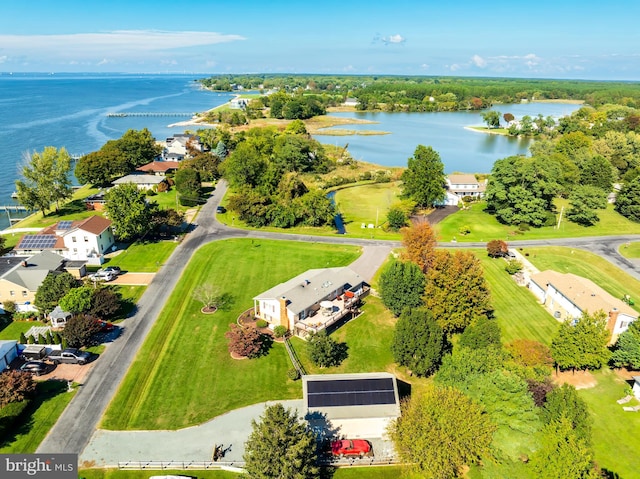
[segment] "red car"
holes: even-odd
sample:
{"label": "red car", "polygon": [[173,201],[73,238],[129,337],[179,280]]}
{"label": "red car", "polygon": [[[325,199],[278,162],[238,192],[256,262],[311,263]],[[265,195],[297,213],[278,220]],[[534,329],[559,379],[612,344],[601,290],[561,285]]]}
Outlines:
{"label": "red car", "polygon": [[111,331],[115,328],[114,324],[103,320],[97,320],[98,324],[100,325],[101,331],[106,331],[104,332]]}
{"label": "red car", "polygon": [[331,452],[334,457],[351,456],[356,456],[363,457],[372,455],[372,446],[370,442],[366,440],[358,439],[348,440],[350,439],[345,439],[341,440],[336,440],[331,442]]}

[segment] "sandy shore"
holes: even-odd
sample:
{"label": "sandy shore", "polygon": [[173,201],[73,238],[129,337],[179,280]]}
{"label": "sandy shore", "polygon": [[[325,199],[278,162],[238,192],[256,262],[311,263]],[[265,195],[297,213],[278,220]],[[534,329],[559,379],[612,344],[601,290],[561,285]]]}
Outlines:
{"label": "sandy shore", "polygon": [[469,126],[465,126],[464,129],[467,130],[479,133],[497,135],[508,136],[506,133],[497,131],[485,130],[480,130],[475,127]]}

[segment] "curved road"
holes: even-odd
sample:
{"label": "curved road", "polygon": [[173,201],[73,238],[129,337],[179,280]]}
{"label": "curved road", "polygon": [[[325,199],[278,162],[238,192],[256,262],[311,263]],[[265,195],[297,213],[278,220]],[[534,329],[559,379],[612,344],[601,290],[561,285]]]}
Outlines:
{"label": "curved road", "polygon": [[[365,253],[350,266],[365,278],[371,278],[392,249],[401,246],[400,242],[346,238],[338,236],[317,236],[238,230],[221,224],[215,220],[215,209],[226,192],[226,184],[220,182],[213,195],[201,209],[194,229],[180,245],[156,275],[139,301],[136,314],[127,320],[121,336],[106,349],[94,366],[93,370],[50,432],[37,449],[38,453],[81,453],[87,445],[102,416],[143,342],[156,320],[171,292],[179,280],[186,265],[195,251],[202,245],[213,241],[231,238],[258,238],[357,245],[363,247]],[[640,280],[640,265],[624,258],[617,253],[618,246],[627,242],[640,240],[640,234],[626,236],[514,241],[509,243],[513,247],[553,245],[586,249],[602,256],[612,263]],[[439,243],[440,247],[455,248],[486,247],[486,243]]]}

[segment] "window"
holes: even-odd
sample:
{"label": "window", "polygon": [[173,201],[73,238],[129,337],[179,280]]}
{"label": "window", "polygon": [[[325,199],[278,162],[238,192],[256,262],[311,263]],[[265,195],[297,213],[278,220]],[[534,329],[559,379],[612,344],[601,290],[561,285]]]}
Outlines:
{"label": "window", "polygon": [[26,290],[24,290],[23,289],[22,294],[23,297],[27,297],[28,294]]}
{"label": "window", "polygon": [[76,242],[76,237],[74,236],[72,236],[72,242],[76,243],[74,242]]}
{"label": "window", "polygon": [[73,253],[76,254],[77,252],[77,248],[73,248]]}
{"label": "window", "polygon": [[15,296],[15,291],[10,291],[10,296]]}
{"label": "window", "polygon": [[84,236],[84,242],[88,242],[89,240],[87,236]]}

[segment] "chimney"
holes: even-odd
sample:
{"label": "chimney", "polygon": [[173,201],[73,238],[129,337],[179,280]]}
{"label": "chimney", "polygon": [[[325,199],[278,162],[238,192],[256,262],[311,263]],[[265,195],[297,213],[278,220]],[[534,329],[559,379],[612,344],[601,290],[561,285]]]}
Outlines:
{"label": "chimney", "polygon": [[289,327],[289,321],[287,309],[287,301],[286,297],[282,296],[279,299],[280,308],[279,325],[285,326],[287,330],[291,329]]}
{"label": "chimney", "polygon": [[607,328],[611,334],[614,332],[616,323],[618,318],[619,310],[615,307],[609,312],[609,316],[607,324]]}
{"label": "chimney", "polygon": [[28,265],[27,261],[26,260],[22,260],[24,261],[21,261],[20,265],[23,267],[27,267]]}

